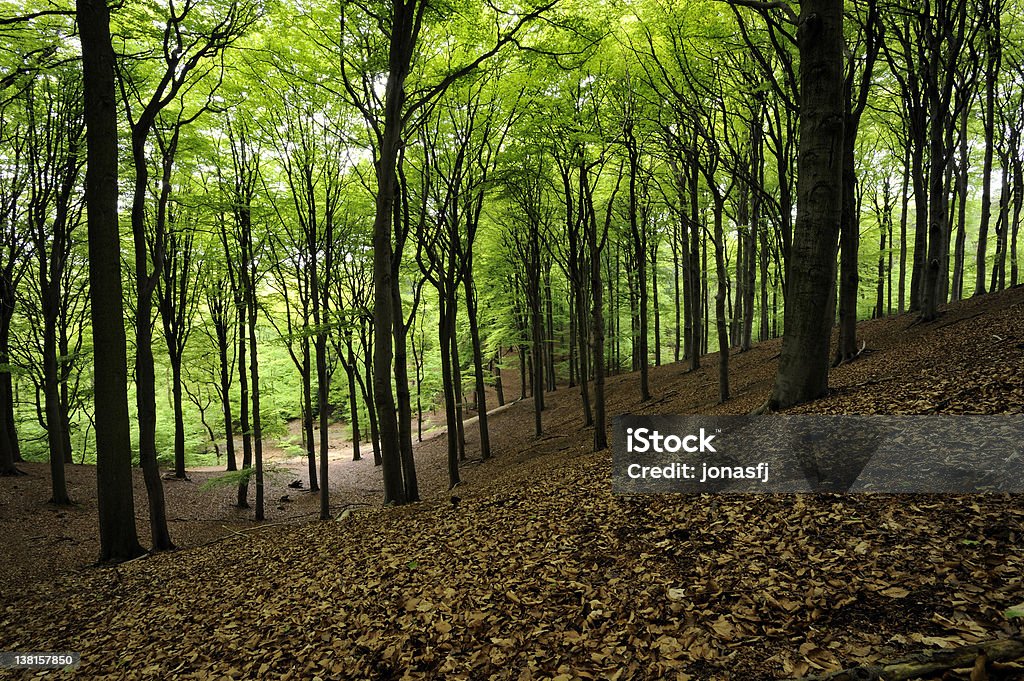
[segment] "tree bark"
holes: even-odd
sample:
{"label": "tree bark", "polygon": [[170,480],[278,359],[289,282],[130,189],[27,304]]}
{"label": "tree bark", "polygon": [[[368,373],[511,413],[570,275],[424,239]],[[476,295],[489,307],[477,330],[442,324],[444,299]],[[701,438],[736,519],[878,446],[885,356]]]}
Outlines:
{"label": "tree bark", "polygon": [[117,117],[115,99],[114,58],[109,29],[109,9],[105,0],[76,0],[76,13],[82,51],[87,150],[86,194],[88,230],[90,292],[95,374],[105,379],[97,382],[94,393],[97,449],[97,491],[101,562],[118,562],[128,560],[144,553],[136,533],[132,483],[130,425],[128,412],[126,339],[124,327],[119,234],[117,214]]}
{"label": "tree bark", "polygon": [[801,113],[797,189],[797,219],[793,242],[786,300],[784,336],[775,385],[768,407],[777,410],[827,394],[831,319],[828,312],[835,274],[835,255],[841,217],[843,138],[843,4],[841,0],[808,0],[802,3],[799,29]]}
{"label": "tree bark", "polygon": [[467,263],[464,279],[464,288],[466,299],[467,316],[469,320],[475,375],[476,406],[480,439],[481,460],[487,460],[491,456],[488,425],[482,350],[477,313],[476,290],[472,270],[473,266],[471,255]]}
{"label": "tree bark", "polygon": [[724,248],[724,235],[723,224],[724,200],[716,195],[714,202],[714,227],[715,241],[714,245],[717,271],[717,289],[715,297],[716,315],[716,329],[718,338],[719,354],[719,402],[723,403],[730,398],[729,380],[729,355],[730,349],[728,324],[726,317],[726,283],[728,276],[725,263]]}

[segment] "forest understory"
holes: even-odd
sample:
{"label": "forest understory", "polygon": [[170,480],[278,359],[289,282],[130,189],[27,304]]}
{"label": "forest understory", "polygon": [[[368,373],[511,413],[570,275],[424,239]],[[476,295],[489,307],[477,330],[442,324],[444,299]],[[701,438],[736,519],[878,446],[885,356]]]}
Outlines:
{"label": "forest understory", "polygon": [[[102,569],[88,565],[97,555],[94,468],[68,466],[69,490],[77,505],[63,510],[46,504],[47,476],[44,465],[24,466],[31,476],[0,479],[0,594],[0,650],[79,651],[83,657],[78,671],[51,674],[96,678],[540,679],[772,679],[827,671],[932,647],[951,647],[1016,634],[1020,627],[1003,614],[1024,599],[1024,504],[1018,496],[861,495],[613,496],[609,452],[591,453],[591,433],[581,426],[578,391],[562,386],[547,396],[543,438],[533,438],[530,400],[521,401],[490,419],[493,460],[465,464],[456,499],[447,490],[444,437],[423,442],[416,452],[423,503],[380,509],[380,473],[371,460],[331,464],[335,521],[315,522],[316,496],[286,487],[295,476],[277,475],[268,482],[268,522],[259,527],[231,506],[233,489],[200,486],[212,473],[191,473],[191,481],[165,481],[171,534],[181,549]],[[830,396],[794,410],[811,413],[1020,413],[1024,405],[1024,288],[1018,287],[951,305],[932,323],[910,314],[863,322],[857,330],[866,347],[857,360],[832,369]],[[636,374],[609,378],[608,414],[747,413],[761,404],[770,390],[781,341],[773,340],[731,357],[732,400],[717,404],[717,356],[708,355],[697,372],[687,373],[683,363],[651,368],[652,401],[640,403]],[[148,533],[144,504],[137,504],[139,533]],[[474,452],[476,429],[467,429],[468,452]],[[1019,667],[993,678],[1024,678]],[[142,476],[136,476],[136,496],[143,499]]]}

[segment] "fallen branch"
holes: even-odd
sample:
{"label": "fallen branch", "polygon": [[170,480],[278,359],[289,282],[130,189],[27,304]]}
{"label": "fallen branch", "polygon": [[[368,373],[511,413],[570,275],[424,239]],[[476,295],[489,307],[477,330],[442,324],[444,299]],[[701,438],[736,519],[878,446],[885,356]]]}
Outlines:
{"label": "fallen branch", "polygon": [[969,669],[975,666],[979,657],[985,656],[989,662],[1010,662],[1024,657],[1024,638],[1016,638],[993,640],[953,649],[926,650],[894,661],[881,661],[874,665],[864,665],[812,677],[802,677],[802,681],[906,681],[939,673],[954,669]]}

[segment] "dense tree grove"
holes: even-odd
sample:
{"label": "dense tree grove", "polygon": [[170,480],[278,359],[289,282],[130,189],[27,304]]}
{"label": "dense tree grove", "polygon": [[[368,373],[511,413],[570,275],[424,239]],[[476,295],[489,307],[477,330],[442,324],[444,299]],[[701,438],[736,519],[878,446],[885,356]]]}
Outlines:
{"label": "dense tree grove", "polygon": [[[129,465],[144,469],[154,549],[173,547],[164,514],[162,464],[184,479],[189,466],[223,455],[244,508],[253,484],[256,519],[265,517],[263,442],[297,421],[295,448],[308,460],[308,489],[321,492],[321,518],[329,518],[328,429],[340,423],[359,460],[361,440],[383,471],[385,503],[419,500],[413,445],[423,434],[424,413],[439,409],[447,428],[449,482],[456,486],[463,461],[492,455],[486,413],[510,394],[533,400],[535,435],[544,435],[544,393],[569,388],[580,395],[579,425],[593,430],[594,449],[608,447],[605,376],[635,370],[637,403],[658,398],[647,369],[664,362],[717,363],[720,400],[730,399],[730,354],[783,335],[778,377],[764,410],[780,409],[827,393],[829,367],[858,358],[857,319],[909,312],[930,323],[946,302],[1019,284],[1019,231],[1024,205],[1024,6],[1017,0],[693,0],[482,2],[177,0],[0,2],[0,426],[0,474],[15,475],[22,457],[50,460],[55,504],[69,503],[63,465],[76,460],[98,463],[104,559],[128,558],[140,551],[133,527],[116,527],[132,506]],[[467,447],[463,420],[478,414],[479,446]],[[501,386],[502,370],[520,383]]]}

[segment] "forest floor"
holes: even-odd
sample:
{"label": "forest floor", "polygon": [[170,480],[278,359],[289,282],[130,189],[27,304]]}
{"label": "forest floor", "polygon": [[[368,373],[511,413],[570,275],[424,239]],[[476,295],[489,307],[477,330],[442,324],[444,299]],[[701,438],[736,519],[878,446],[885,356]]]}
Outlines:
{"label": "forest floor", "polygon": [[[183,549],[110,568],[96,568],[94,469],[69,466],[71,509],[49,507],[46,466],[27,464],[28,477],[0,479],[0,650],[82,652],[78,675],[93,678],[597,679],[601,678],[770,679],[831,669],[929,647],[948,647],[1011,634],[1015,629],[1002,613],[1024,599],[1024,500],[1017,496],[853,495],[616,496],[611,493],[609,452],[591,453],[591,432],[582,427],[578,391],[562,388],[547,395],[543,438],[533,438],[532,401],[520,401],[489,419],[494,459],[464,464],[457,507],[448,500],[444,437],[418,444],[416,455],[423,503],[380,509],[380,472],[369,457],[352,463],[341,441],[330,471],[336,522],[314,522],[317,498],[286,486],[304,471],[302,459],[268,481],[267,523],[256,526],[250,512],[232,508],[233,488],[202,488],[211,471],[165,484],[172,537]],[[867,348],[860,359],[832,370],[830,396],[796,410],[813,413],[1022,413],[1024,402],[1024,287],[951,305],[935,323],[919,324],[911,314],[863,322],[857,329]],[[717,405],[717,355],[708,355],[695,373],[678,363],[651,368],[652,401],[641,405],[635,373],[608,379],[608,414],[745,413],[762,404],[769,392],[781,341],[774,339],[731,357],[732,400]],[[139,534],[147,538],[144,486],[136,479]],[[476,453],[477,433],[467,426],[468,452]]]}

